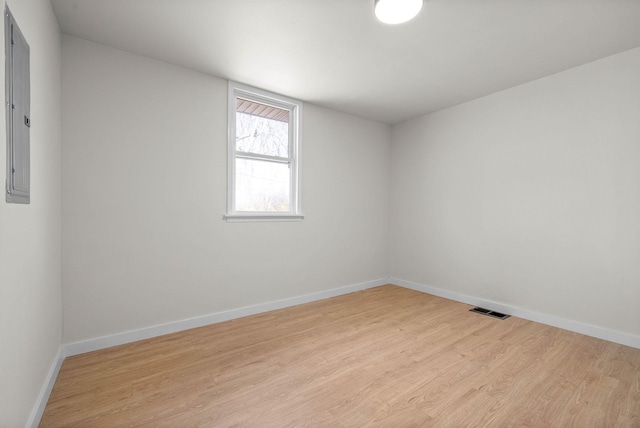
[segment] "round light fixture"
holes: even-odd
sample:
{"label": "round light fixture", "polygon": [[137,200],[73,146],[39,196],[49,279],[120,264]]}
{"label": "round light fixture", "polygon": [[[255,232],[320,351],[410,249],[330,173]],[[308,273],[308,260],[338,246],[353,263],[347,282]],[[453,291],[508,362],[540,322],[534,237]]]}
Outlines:
{"label": "round light fixture", "polygon": [[423,0],[374,0],[374,9],[377,19],[386,24],[398,24],[408,21],[416,16],[420,11],[423,5]]}

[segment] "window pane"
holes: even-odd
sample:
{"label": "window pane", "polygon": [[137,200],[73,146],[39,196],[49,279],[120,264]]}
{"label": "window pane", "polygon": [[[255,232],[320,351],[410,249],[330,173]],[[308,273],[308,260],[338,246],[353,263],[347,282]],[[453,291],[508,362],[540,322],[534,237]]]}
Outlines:
{"label": "window pane", "polygon": [[236,163],[236,211],[290,212],[290,169],[288,164],[237,158]]}
{"label": "window pane", "polygon": [[245,152],[289,158],[289,111],[238,98],[236,116],[236,150]]}

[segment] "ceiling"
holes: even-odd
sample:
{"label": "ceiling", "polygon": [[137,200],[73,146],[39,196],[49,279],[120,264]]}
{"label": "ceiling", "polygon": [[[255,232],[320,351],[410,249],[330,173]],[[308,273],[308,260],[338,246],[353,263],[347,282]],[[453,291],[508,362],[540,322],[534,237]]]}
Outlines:
{"label": "ceiling", "polygon": [[620,52],[640,46],[640,0],[426,0],[420,15],[408,23],[391,26],[376,21],[373,14],[373,0],[50,0],[63,33],[257,87],[361,117],[392,124],[448,107]]}

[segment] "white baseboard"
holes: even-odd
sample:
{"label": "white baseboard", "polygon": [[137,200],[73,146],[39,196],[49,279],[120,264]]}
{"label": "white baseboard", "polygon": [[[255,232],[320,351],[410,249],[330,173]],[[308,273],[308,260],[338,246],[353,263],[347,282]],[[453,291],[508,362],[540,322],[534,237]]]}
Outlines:
{"label": "white baseboard", "polygon": [[464,294],[426,285],[414,283],[397,278],[391,277],[389,283],[433,295],[468,304],[482,307],[528,320],[597,338],[624,345],[640,349],[640,337],[633,335],[555,316],[533,311]]}
{"label": "white baseboard", "polygon": [[110,335],[63,345],[64,356],[71,356],[150,338],[234,319],[306,303],[350,293],[390,283],[388,277],[380,279],[351,285],[280,300],[229,310],[155,326]]}
{"label": "white baseboard", "polygon": [[37,428],[40,422],[50,395],[56,380],[65,356],[63,348],[60,346],[56,355],[40,392],[25,427],[30,427]]}

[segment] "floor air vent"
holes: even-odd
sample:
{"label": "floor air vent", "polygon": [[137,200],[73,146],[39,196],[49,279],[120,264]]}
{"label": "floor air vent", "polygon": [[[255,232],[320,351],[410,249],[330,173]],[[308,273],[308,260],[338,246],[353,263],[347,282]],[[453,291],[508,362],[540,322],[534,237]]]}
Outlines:
{"label": "floor air vent", "polygon": [[503,314],[498,312],[483,308],[477,307],[472,309],[469,311],[489,316],[500,319],[505,319],[511,316],[509,315]]}

